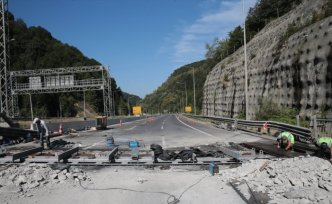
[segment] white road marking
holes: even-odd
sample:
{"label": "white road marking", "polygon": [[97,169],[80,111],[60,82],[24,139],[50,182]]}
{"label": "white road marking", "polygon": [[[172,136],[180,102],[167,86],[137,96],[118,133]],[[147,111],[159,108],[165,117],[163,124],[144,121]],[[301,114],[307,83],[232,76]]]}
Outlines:
{"label": "white road marking", "polygon": [[189,125],[180,120],[178,116],[176,116],[176,119],[184,125],[188,127],[201,133],[207,136],[215,138],[220,139],[219,137],[215,136],[203,131]]}
{"label": "white road marking", "polygon": [[162,137],[162,146],[165,147],[166,145],[165,137],[163,135]]}
{"label": "white road marking", "polygon": [[105,142],[105,140],[101,140],[103,141],[100,141],[91,145],[87,147],[83,148],[84,150],[89,149],[97,145]]}
{"label": "white road marking", "polygon": [[165,129],[164,128],[165,123],[168,118],[168,117],[164,119],[162,123],[161,130]]}
{"label": "white road marking", "polygon": [[134,126],[132,127],[126,130],[132,130],[136,128],[138,126]]}

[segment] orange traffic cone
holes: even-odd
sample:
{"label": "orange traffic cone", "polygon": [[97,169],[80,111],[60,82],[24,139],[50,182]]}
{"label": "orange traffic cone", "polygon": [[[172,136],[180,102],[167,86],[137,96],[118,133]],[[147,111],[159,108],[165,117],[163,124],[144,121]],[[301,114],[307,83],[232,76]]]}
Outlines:
{"label": "orange traffic cone", "polygon": [[62,124],[60,124],[59,129],[59,134],[62,135]]}

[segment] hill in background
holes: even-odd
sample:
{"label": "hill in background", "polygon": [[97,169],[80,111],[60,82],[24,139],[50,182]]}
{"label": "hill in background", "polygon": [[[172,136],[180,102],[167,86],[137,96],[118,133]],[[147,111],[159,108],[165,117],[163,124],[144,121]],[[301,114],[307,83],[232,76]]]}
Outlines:
{"label": "hill in background", "polygon": [[[40,26],[36,27],[34,26],[28,27],[22,19],[15,19],[14,15],[9,12],[9,33],[11,41],[10,42],[10,71],[22,70],[38,69],[83,66],[100,65],[101,63],[92,58],[86,57],[80,50],[75,47],[55,39],[50,32]],[[33,95],[32,99],[33,105],[34,115],[40,117],[56,117],[60,115],[60,103],[62,108],[62,112],[61,115],[65,117],[75,117],[80,112],[75,105],[83,101],[83,92],[70,92],[72,93],[46,94]],[[103,102],[102,91],[86,91],[86,102],[93,110],[96,114],[103,114]],[[115,107],[121,107],[126,105],[126,97],[124,97],[120,87],[117,86],[115,79],[112,79],[112,87],[115,104]],[[30,117],[30,104],[28,96],[19,96],[19,103],[20,117]],[[115,114],[127,114],[126,110],[116,109]]]}

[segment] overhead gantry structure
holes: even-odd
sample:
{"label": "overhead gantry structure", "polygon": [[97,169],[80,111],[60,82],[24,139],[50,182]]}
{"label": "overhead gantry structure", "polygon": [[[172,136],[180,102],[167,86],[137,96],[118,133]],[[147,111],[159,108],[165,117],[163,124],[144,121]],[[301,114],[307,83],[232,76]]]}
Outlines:
{"label": "overhead gantry structure", "polygon": [[[45,69],[23,70],[10,72],[10,87],[13,98],[17,98],[18,95],[22,95],[50,93],[79,92],[95,90],[103,91],[104,115],[110,116],[112,112],[111,83],[111,77],[107,68],[100,65],[94,66],[68,67],[61,68]],[[91,73],[89,74],[83,74],[85,73]]]}
{"label": "overhead gantry structure", "polygon": [[[9,43],[8,10],[8,0],[0,0],[0,112],[12,117],[18,116],[18,95],[25,95],[51,93],[71,92],[97,90],[103,91],[104,115],[110,116],[112,112],[111,83],[111,77],[109,71],[106,67],[98,65],[94,66],[69,67],[49,69],[43,69],[25,70],[23,66],[19,71],[10,71],[9,64]],[[91,73],[89,74],[82,74],[84,73]]]}
{"label": "overhead gantry structure", "polygon": [[8,1],[6,0],[0,0],[0,112],[2,113],[3,112],[7,114],[5,115],[11,115],[13,109],[12,104],[12,100],[10,92],[9,79],[9,73],[8,75],[9,67],[9,56],[7,50],[8,52],[8,21],[7,17],[8,5]]}

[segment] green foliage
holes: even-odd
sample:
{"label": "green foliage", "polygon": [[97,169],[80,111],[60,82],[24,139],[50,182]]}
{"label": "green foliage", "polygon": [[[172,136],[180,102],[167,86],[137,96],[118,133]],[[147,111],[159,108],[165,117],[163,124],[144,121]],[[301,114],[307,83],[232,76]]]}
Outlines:
{"label": "green foliage", "polygon": [[229,77],[228,74],[224,74],[224,81],[227,82],[229,81]]}
{"label": "green foliage", "polygon": [[[302,2],[302,0],[258,0],[254,8],[250,8],[248,15],[246,19],[246,42],[250,41],[255,35],[271,21],[283,15],[288,12],[296,6]],[[243,45],[243,29],[241,26],[237,26],[230,32],[226,38],[222,40],[215,38],[211,44],[206,45],[207,52],[206,53],[206,58],[215,60],[215,61],[219,62],[236,51],[239,48]]]}
{"label": "green foliage", "polygon": [[258,101],[259,108],[256,112],[255,116],[255,120],[268,121],[275,121],[282,122],[290,124],[296,124],[296,115],[298,115],[298,111],[294,109],[279,106],[279,105],[275,103],[270,99],[263,98],[259,98]]}
{"label": "green foliage", "polygon": [[[9,19],[9,29],[10,39],[15,39],[10,42],[10,67],[11,71],[29,69],[37,69],[54,68],[76,66],[80,66],[99,65],[100,63],[94,59],[88,58],[81,53],[77,48],[61,42],[53,37],[50,32],[41,27],[28,27],[22,19],[15,20],[14,16],[10,13],[8,13]],[[73,93],[49,94],[32,95],[34,114],[39,117],[52,117],[59,116],[60,103],[61,101],[62,115],[71,117],[76,116],[77,112],[74,105],[77,101],[83,101],[83,92],[71,92]],[[103,114],[103,95],[102,91],[86,91],[86,103],[90,104],[99,114]],[[20,112],[22,117],[30,117],[30,104],[29,97],[25,96],[19,96],[19,104]],[[122,95],[121,89],[116,85],[116,81],[112,78],[112,90],[116,91],[114,92],[116,104],[118,104]],[[85,78],[93,78],[97,75],[86,73],[74,75],[78,79]]]}
{"label": "green foliage", "polygon": [[205,56],[210,59],[212,59],[217,62],[218,62],[225,58],[236,51],[236,50],[242,46],[243,42],[243,29],[239,26],[232,30],[234,31],[229,32],[228,37],[223,40],[219,40],[218,38],[215,38],[212,44],[208,44],[206,45],[207,51]]}
{"label": "green foliage", "polygon": [[323,10],[321,13],[318,13],[314,11],[311,17],[305,23],[297,25],[295,23],[289,24],[287,30],[283,36],[281,37],[280,44],[282,44],[292,35],[300,31],[304,28],[309,26],[327,17],[332,15],[332,1],[330,0],[328,0],[324,3]]}
{"label": "green foliage", "polygon": [[326,105],[322,105],[324,106],[321,106],[319,111],[318,116],[320,118],[327,118],[327,113],[328,107]]}
{"label": "green foliage", "polygon": [[324,7],[324,17],[327,17],[332,16],[332,1],[330,0],[326,0]]}
{"label": "green foliage", "polygon": [[246,115],[245,110],[241,110],[237,117],[237,119],[246,119]]}
{"label": "green foliage", "polygon": [[206,77],[213,67],[214,67],[216,63],[213,59],[208,59],[189,64],[179,68],[173,72],[169,78],[156,90],[152,93],[148,95],[143,99],[141,103],[143,107],[144,112],[148,113],[169,112],[182,112],[182,105],[185,105],[185,87],[183,83],[187,83],[186,84],[188,99],[188,105],[192,106],[193,111],[194,110],[193,89],[193,67],[195,70],[195,76],[196,98],[196,105],[197,115],[201,111],[203,99],[203,89]]}

